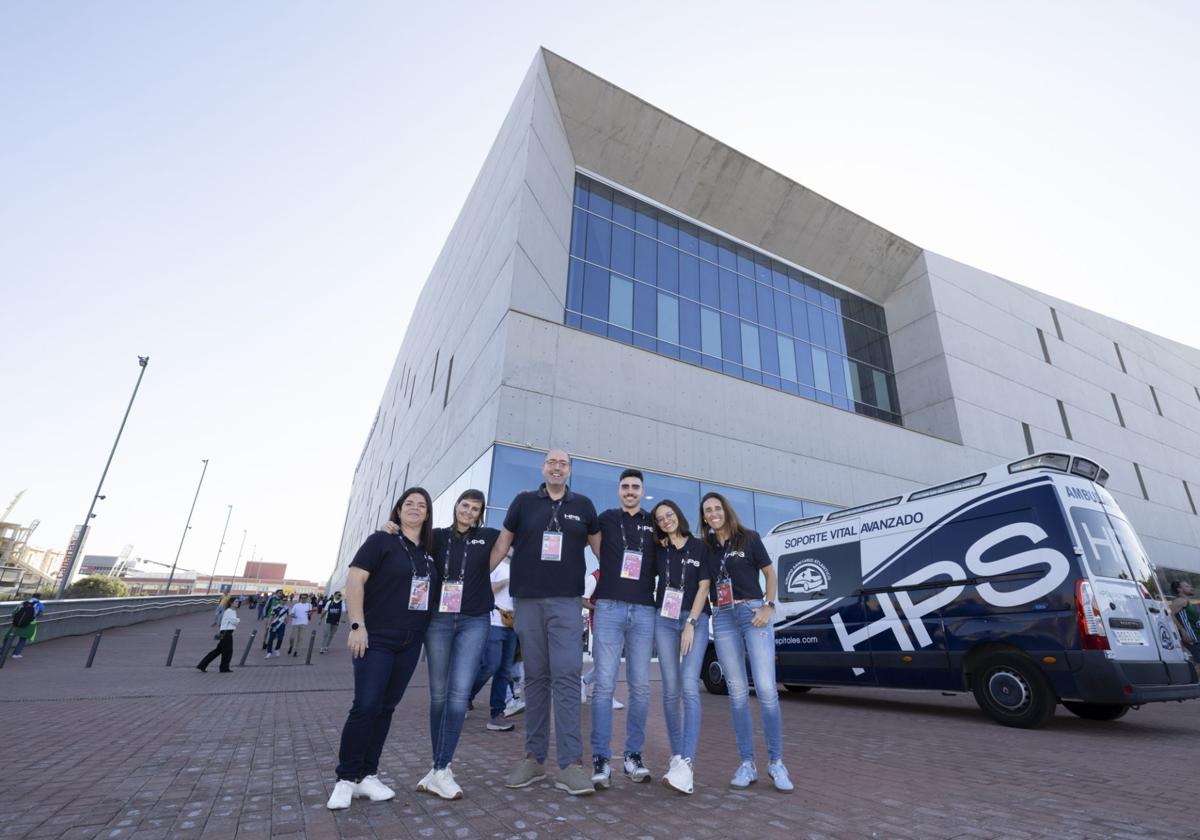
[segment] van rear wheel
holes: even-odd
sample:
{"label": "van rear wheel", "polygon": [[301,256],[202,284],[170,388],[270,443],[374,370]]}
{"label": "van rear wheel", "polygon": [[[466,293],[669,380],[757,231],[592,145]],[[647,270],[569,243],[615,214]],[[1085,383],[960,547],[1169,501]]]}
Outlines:
{"label": "van rear wheel", "polygon": [[971,689],[980,708],[1000,724],[1020,728],[1037,728],[1046,724],[1053,716],[1056,703],[1056,698],[1040,669],[1027,658],[1011,653],[991,653],[982,657],[973,665],[971,673]]}
{"label": "van rear wheel", "polygon": [[704,659],[701,672],[701,679],[709,693],[722,696],[728,694],[728,686],[725,680],[723,670],[715,652],[715,647],[710,645]]}
{"label": "van rear wheel", "polygon": [[1074,701],[1063,701],[1062,705],[1068,710],[1080,718],[1097,721],[1109,721],[1116,720],[1124,716],[1130,709],[1129,705],[1117,704],[1093,703]]}

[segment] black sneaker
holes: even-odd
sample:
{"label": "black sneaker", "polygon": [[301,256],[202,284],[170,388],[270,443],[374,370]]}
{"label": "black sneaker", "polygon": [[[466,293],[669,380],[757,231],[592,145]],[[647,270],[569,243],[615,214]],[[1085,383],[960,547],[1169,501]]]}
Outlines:
{"label": "black sneaker", "polygon": [[595,756],[593,759],[593,773],[591,777],[591,782],[595,785],[605,788],[611,787],[611,769],[609,759],[603,756]]}
{"label": "black sneaker", "polygon": [[651,777],[650,771],[644,765],[640,753],[627,753],[624,757],[623,767],[625,775],[629,777],[631,781],[639,783],[649,781]]}

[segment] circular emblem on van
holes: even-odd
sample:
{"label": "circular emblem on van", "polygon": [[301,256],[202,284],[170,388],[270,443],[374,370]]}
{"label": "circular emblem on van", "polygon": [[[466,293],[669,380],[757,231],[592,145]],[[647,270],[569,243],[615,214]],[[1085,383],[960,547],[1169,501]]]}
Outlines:
{"label": "circular emblem on van", "polygon": [[825,591],[828,589],[831,577],[828,569],[824,564],[814,558],[805,558],[792,567],[785,582],[786,591],[791,594],[802,595]]}
{"label": "circular emblem on van", "polygon": [[1159,621],[1158,626],[1160,637],[1160,644],[1164,650],[1174,650],[1174,637],[1167,625],[1163,621]]}

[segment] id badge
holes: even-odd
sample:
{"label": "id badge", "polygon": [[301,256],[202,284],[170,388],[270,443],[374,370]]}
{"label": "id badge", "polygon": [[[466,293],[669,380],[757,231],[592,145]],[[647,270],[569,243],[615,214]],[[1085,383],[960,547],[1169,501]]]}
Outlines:
{"label": "id badge", "polygon": [[463,583],[448,582],[443,584],[441,592],[439,611],[445,613],[458,613],[461,611],[462,601]]}
{"label": "id badge", "polygon": [[640,579],[643,556],[642,552],[633,550],[626,550],[623,554],[621,573],[621,578],[626,579]]}
{"label": "id badge", "polygon": [[557,562],[561,560],[562,542],[563,534],[560,532],[547,531],[543,533],[541,556],[541,560],[546,561]]}
{"label": "id badge", "polygon": [[718,608],[724,608],[731,607],[734,601],[733,596],[732,583],[730,579],[726,579],[717,582],[717,604]]}
{"label": "id badge", "polygon": [[427,611],[429,607],[430,581],[429,577],[414,577],[411,582],[409,603],[407,609],[415,611]]}
{"label": "id badge", "polygon": [[683,589],[667,587],[664,593],[663,605],[659,614],[663,617],[672,620],[678,620],[681,614],[681,610],[683,598]]}

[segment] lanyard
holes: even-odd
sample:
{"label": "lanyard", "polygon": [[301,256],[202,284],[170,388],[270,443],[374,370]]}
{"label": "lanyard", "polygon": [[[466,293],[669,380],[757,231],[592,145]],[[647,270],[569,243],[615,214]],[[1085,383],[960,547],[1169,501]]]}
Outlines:
{"label": "lanyard", "polygon": [[417,564],[412,551],[409,540],[400,533],[397,537],[403,545],[410,560],[413,578],[429,577],[430,558],[426,555],[422,549],[421,553],[425,561],[425,569],[423,573],[418,574]]}
{"label": "lanyard", "polygon": [[733,537],[731,536],[724,546],[720,567],[720,572],[718,580],[726,580],[731,577],[727,569],[727,562],[733,553]]}
{"label": "lanyard", "polygon": [[457,579],[460,583],[464,580],[467,561],[467,539],[471,534],[472,529],[464,534],[459,534],[456,528],[451,528],[450,533],[447,538],[444,565],[444,575],[443,580],[447,581],[452,580],[451,573],[451,547],[455,538],[460,538],[462,543],[460,574]]}
{"label": "lanyard", "polygon": [[[676,548],[668,537],[667,546],[667,560],[666,564],[667,572],[667,586],[671,588],[685,589],[686,573],[686,562],[690,557],[690,540],[686,542],[682,548]],[[671,556],[677,552],[680,556],[680,569],[679,582],[677,586],[671,586]]]}
{"label": "lanyard", "polygon": [[547,527],[547,531],[557,532],[561,532],[561,526],[558,520],[558,513],[565,499],[565,496],[552,504],[551,509],[551,517]]}
{"label": "lanyard", "polygon": [[[644,548],[645,533],[638,523],[642,520],[643,514],[639,509],[639,513],[631,517],[635,522],[635,527],[639,536],[638,551],[642,552]],[[623,552],[628,550],[629,547],[625,525],[625,514],[622,510],[619,514],[619,522],[622,538],[622,542]]]}

